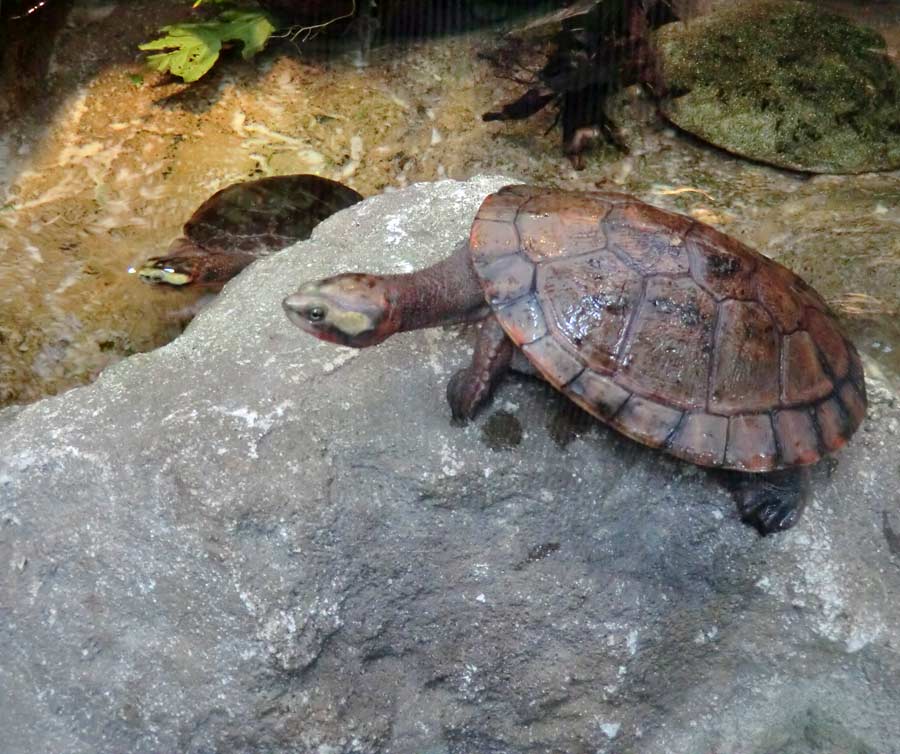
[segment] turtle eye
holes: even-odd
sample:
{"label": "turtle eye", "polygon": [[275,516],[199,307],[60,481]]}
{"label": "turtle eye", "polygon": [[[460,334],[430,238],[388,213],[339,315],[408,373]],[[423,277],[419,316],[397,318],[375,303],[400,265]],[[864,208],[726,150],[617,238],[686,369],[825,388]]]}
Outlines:
{"label": "turtle eye", "polygon": [[309,309],[306,313],[307,319],[311,322],[318,322],[322,321],[325,317],[325,309],[320,306],[314,306]]}

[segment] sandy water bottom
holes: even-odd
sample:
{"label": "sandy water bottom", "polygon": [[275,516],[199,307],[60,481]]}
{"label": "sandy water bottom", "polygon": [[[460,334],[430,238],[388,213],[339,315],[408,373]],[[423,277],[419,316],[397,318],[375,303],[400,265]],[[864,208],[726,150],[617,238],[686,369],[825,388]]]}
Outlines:
{"label": "sandy water bottom", "polygon": [[[808,280],[833,305],[873,367],[900,386],[900,173],[812,177],[795,175],[736,159],[667,129],[635,91],[622,98],[618,113],[631,154],[605,150],[590,156],[586,170],[575,172],[561,154],[550,111],[518,124],[482,123],[480,114],[520,93],[519,85],[498,78],[476,54],[495,42],[490,31],[377,48],[365,68],[357,68],[352,50],[326,60],[278,46],[252,64],[231,60],[193,88],[160,79],[135,61],[135,47],[184,4],[135,2],[126,6],[77,5],[53,56],[54,84],[44,119],[15,123],[0,136],[0,405],[27,402],[90,380],[108,364],[131,353],[150,350],[176,337],[198,304],[199,292],[144,286],[127,269],[164,249],[199,203],[216,190],[235,181],[268,175],[309,172],[345,182],[367,196],[414,182],[495,172],[534,182],[576,188],[615,188],[706,221],[785,263]],[[900,39],[900,20],[886,12],[866,18],[886,35],[895,55]]]}

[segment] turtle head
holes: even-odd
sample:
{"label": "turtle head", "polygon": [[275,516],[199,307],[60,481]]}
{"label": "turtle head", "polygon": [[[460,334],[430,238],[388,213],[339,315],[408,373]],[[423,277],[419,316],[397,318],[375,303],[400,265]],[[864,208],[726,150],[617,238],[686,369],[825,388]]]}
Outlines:
{"label": "turtle head", "polygon": [[341,345],[359,348],[377,345],[400,329],[384,279],[374,275],[355,273],[346,273],[318,281],[305,283],[295,293],[283,299],[283,307],[290,321],[306,332],[320,339]]}
{"label": "turtle head", "polygon": [[244,259],[244,255],[228,254],[202,248],[186,237],[180,237],[173,242],[168,249],[166,255],[147,259],[142,266],[134,270],[142,281],[153,284],[165,284],[176,287],[195,286],[217,290],[243,266],[238,261]]}
{"label": "turtle head", "polygon": [[199,257],[155,257],[149,259],[140,267],[135,270],[141,280],[148,283],[155,284],[162,283],[178,287],[189,285],[196,281],[200,276],[198,271],[199,265]]}

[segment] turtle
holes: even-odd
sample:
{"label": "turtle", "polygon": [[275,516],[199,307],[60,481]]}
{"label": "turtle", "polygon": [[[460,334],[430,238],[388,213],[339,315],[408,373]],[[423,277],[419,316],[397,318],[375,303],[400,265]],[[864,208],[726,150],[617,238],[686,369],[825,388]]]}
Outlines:
{"label": "turtle", "polygon": [[657,208],[625,193],[579,192],[513,184],[484,199],[467,238],[448,258],[418,272],[381,276],[352,272],[306,283],[282,302],[290,321],[321,340],[358,348],[373,346],[398,332],[461,322],[479,322],[473,360],[450,379],[446,393],[454,421],[466,422],[485,404],[509,367],[522,363],[580,407],[627,437],[696,465],[724,471],[742,519],[764,535],[791,527],[799,519],[809,493],[808,467],[843,447],[862,422],[868,402],[860,357],[821,296],[796,274],[732,237],[690,217]]}
{"label": "turtle", "polygon": [[215,193],[200,205],[183,227],[183,235],[171,243],[165,256],[150,258],[136,270],[141,280],[150,283],[163,283],[178,287],[193,285],[216,290],[253,261],[310,236],[313,228],[328,216],[361,200],[362,196],[354,190],[338,182],[312,175],[299,174],[269,177],[233,184]]}

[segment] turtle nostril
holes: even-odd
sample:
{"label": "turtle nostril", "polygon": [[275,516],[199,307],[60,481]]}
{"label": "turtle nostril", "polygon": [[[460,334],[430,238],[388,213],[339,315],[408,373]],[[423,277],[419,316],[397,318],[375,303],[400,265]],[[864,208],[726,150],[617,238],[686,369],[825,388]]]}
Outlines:
{"label": "turtle nostril", "polygon": [[282,302],[282,306],[288,318],[294,326],[302,327],[305,318],[301,314],[296,305],[297,304],[290,299],[293,297],[287,297]]}
{"label": "turtle nostril", "polygon": [[304,302],[302,298],[296,294],[285,297],[282,302],[282,305],[285,311],[289,314],[300,314],[304,306]]}

